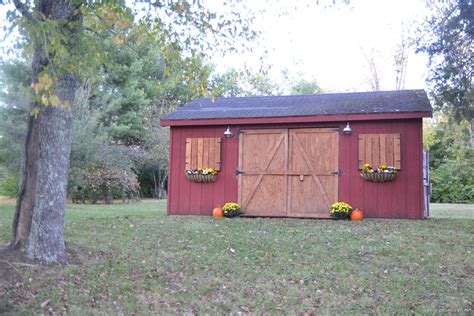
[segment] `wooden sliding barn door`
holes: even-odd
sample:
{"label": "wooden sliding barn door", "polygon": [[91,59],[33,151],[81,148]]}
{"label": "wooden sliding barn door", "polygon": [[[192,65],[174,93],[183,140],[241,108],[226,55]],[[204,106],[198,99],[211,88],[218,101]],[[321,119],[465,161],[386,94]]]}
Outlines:
{"label": "wooden sliding barn door", "polygon": [[239,171],[241,172],[239,178],[239,203],[245,215],[262,216],[286,216],[286,212],[287,196],[284,194],[287,190],[287,184],[285,172],[287,168],[288,160],[288,134],[286,129],[274,129],[272,130],[249,130],[240,134],[239,145]]}
{"label": "wooden sliding barn door", "polygon": [[333,129],[327,128],[319,128],[317,129],[297,129],[289,131],[289,169],[288,206],[288,216],[301,217],[315,217],[322,218],[329,217],[329,211],[331,204],[337,201],[338,193],[338,132]]}
{"label": "wooden sliding barn door", "polygon": [[245,215],[256,216],[324,217],[328,217],[330,204],[337,201],[338,184],[337,180],[338,162],[338,133],[333,129],[297,129],[247,130],[241,132],[239,140],[239,202]]}

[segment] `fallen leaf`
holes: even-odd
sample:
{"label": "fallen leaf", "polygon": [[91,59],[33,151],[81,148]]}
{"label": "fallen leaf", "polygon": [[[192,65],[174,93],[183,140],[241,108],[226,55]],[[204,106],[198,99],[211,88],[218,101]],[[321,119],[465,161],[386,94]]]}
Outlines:
{"label": "fallen leaf", "polygon": [[52,301],[49,299],[45,301],[40,304],[41,309],[42,308],[44,308]]}

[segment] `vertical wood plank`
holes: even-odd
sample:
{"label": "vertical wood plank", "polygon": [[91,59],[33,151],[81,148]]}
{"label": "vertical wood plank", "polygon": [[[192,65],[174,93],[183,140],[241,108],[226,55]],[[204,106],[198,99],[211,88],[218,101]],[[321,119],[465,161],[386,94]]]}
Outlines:
{"label": "vertical wood plank", "polygon": [[372,161],[373,165],[379,166],[381,164],[380,155],[380,135],[377,134],[372,136]]}
{"label": "vertical wood plank", "polygon": [[[377,185],[377,201],[376,216],[382,218],[386,218],[391,216],[391,210],[390,212],[391,204],[391,187],[392,183],[385,183],[382,185]],[[386,154],[387,156],[386,141],[388,136],[391,131],[392,126],[390,122],[385,122],[382,124],[378,124],[377,129],[378,134],[379,132],[380,144],[381,144],[380,149],[381,164],[387,165],[387,161]]]}
{"label": "vertical wood plank", "polygon": [[387,143],[387,134],[381,134],[379,135],[380,149],[380,163],[383,164],[388,165],[387,152],[386,141]]}
{"label": "vertical wood plank", "polygon": [[178,209],[179,191],[179,184],[180,172],[184,171],[179,169],[180,167],[179,152],[182,147],[180,143],[180,129],[171,127],[170,130],[170,150],[169,154],[168,185],[167,208],[167,214],[177,214]]}
{"label": "vertical wood plank", "polygon": [[[205,185],[200,185],[201,189],[200,201],[199,202],[200,207],[198,211],[199,211],[199,215],[204,215],[208,216],[212,215],[212,209],[218,205],[214,205],[212,197],[214,190],[213,191],[214,184],[203,184]],[[213,138],[214,134],[213,130],[208,128],[204,128],[200,133],[200,137],[203,137],[203,153],[202,158],[203,162],[203,168],[209,168],[209,151],[210,145],[209,145]]]}
{"label": "vertical wood plank", "polygon": [[203,165],[203,147],[204,139],[202,138],[198,138],[197,141],[198,145],[197,146],[197,153],[198,151],[197,158],[197,166],[198,168],[202,168],[206,167]]}
{"label": "vertical wood plank", "polygon": [[[177,187],[177,192],[175,192],[175,196],[177,196],[177,209],[175,214],[179,215],[183,214],[190,214],[190,198],[192,194],[191,182],[187,179],[182,170],[184,165],[185,159],[185,150],[182,145],[180,145],[179,152],[177,158],[178,162],[175,165],[179,166],[180,172],[179,181]],[[191,148],[193,143],[193,135],[192,130],[186,128],[179,128],[179,139],[181,143],[187,138],[190,138],[191,142]],[[191,150],[191,164],[190,168],[193,168],[192,163],[192,148]]]}
{"label": "vertical wood plank", "polygon": [[191,168],[195,169],[198,168],[198,145],[197,138],[191,138]]}
{"label": "vertical wood plank", "polygon": [[[391,197],[390,218],[406,218],[407,203],[407,195],[414,194],[407,189],[408,184],[411,180],[411,175],[407,175],[406,170],[402,171],[404,172],[399,172],[396,179],[390,183],[391,189],[390,193]],[[406,129],[408,122],[406,121],[397,121],[392,123],[392,131],[398,133],[402,135],[406,135]],[[392,144],[391,148],[392,154],[393,152],[393,132],[391,135]],[[391,165],[394,165],[393,161]],[[392,155],[393,160],[393,154]]]}
{"label": "vertical wood plank", "polygon": [[[341,162],[339,159],[339,136],[338,132],[333,132],[331,133],[332,137],[332,141],[331,141],[334,145],[334,152],[335,150],[334,159],[334,167],[336,167],[340,172],[341,168]],[[335,181],[333,194],[333,198],[334,202],[339,200],[339,176],[335,176]]]}
{"label": "vertical wood plank", "polygon": [[[379,183],[376,183],[363,180],[363,187],[360,193],[363,197],[363,206],[364,214],[368,217],[378,217],[377,206],[377,197]],[[364,131],[367,138],[370,139],[370,144],[372,144],[372,139],[374,135],[377,135],[378,129],[378,124],[374,122],[364,122]],[[366,162],[373,165],[372,153],[367,154],[367,160]],[[370,145],[369,150],[373,150]]]}
{"label": "vertical wood plank", "polygon": [[219,126],[215,128],[213,136],[214,136],[212,143],[214,144],[214,155],[213,155],[215,170],[220,170],[219,174],[216,181],[212,184],[214,187],[214,198],[213,196],[215,206],[224,206],[224,203],[227,202],[232,201],[233,194],[237,195],[237,189],[233,192],[229,192],[229,186],[232,191],[232,182],[235,182],[235,186],[237,183],[237,179],[235,176],[235,168],[238,168],[233,164],[236,164],[238,152],[237,150],[233,151],[229,151],[226,145],[222,142],[222,149],[223,155],[226,155],[225,163],[225,168],[220,168],[220,165],[217,165],[216,158],[216,152],[221,150],[220,144],[218,144],[217,140],[220,139],[216,136],[222,135],[222,130],[226,130],[224,128]]}
{"label": "vertical wood plank", "polygon": [[186,145],[185,162],[185,168],[186,170],[190,170],[192,168],[191,165],[192,150],[191,143],[191,138],[186,138]]}
{"label": "vertical wood plank", "polygon": [[365,156],[364,163],[366,163],[373,164],[372,153],[372,139],[371,135],[366,135],[365,146]]}
{"label": "vertical wood plank", "polygon": [[[406,202],[403,216],[406,218],[420,218],[420,210],[421,208],[420,199],[422,195],[422,186],[423,188],[421,171],[422,167],[421,158],[422,153],[421,152],[422,145],[417,144],[420,136],[418,126],[414,121],[405,124],[405,133],[401,135],[410,135],[410,137],[404,137],[404,141],[400,143],[400,147],[404,154],[405,159],[404,162],[404,168],[400,175],[405,175],[406,180],[405,185]],[[397,137],[395,137],[394,143],[397,143]]]}
{"label": "vertical wood plank", "polygon": [[386,155],[387,159],[386,160],[386,164],[389,165],[393,166],[394,164],[394,152],[393,148],[394,140],[394,135],[392,134],[388,134],[386,138],[387,143],[386,148]]}
{"label": "vertical wood plank", "polygon": [[401,155],[400,144],[401,146],[400,134],[396,134],[395,136],[394,134],[394,143],[393,147],[394,155],[394,165],[396,169],[401,169]]}
{"label": "vertical wood plank", "polygon": [[[243,170],[243,153],[244,143],[245,139],[244,134],[241,134],[239,138],[238,161],[238,170]],[[242,205],[243,202],[242,197],[242,190],[243,188],[242,177],[243,176],[239,175],[237,176],[238,182],[238,190],[237,195],[238,205]]]}
{"label": "vertical wood plank", "polygon": [[[355,122],[352,125],[354,135],[358,135],[358,138],[349,137],[350,146],[349,144],[349,158],[350,160],[348,172],[344,173],[341,178],[341,181],[349,175],[349,183],[348,190],[350,199],[345,198],[344,186],[340,186],[340,190],[341,200],[350,202],[349,203],[354,207],[364,210],[364,182],[359,173],[359,169],[362,169],[362,162],[359,162],[360,157],[361,137],[365,130],[365,125],[361,122]],[[347,137],[340,137],[341,142]],[[345,148],[342,143],[340,148]]]}
{"label": "vertical wood plank", "polygon": [[215,141],[215,166],[216,166],[215,170],[219,171],[221,168],[221,147],[222,139],[220,138],[216,138]]}
{"label": "vertical wood plank", "polygon": [[[237,193],[238,189],[237,184],[237,178],[235,174],[235,170],[237,169],[238,159],[238,150],[239,142],[237,137],[231,137],[233,138],[218,139],[219,148],[218,153],[219,153],[218,160],[220,167],[221,173],[225,174],[225,202],[237,202]],[[215,185],[222,185],[222,183]],[[221,133],[218,135],[222,135],[222,131]],[[235,129],[233,132],[236,133]],[[233,129],[231,126],[231,130]]]}
{"label": "vertical wood plank", "polygon": [[[289,130],[287,129],[284,134],[285,135],[284,144],[284,172],[288,172],[289,170]],[[289,209],[288,205],[289,201],[288,184],[289,179],[287,174],[284,178],[284,190],[283,188],[284,196],[284,212],[287,216],[288,214]]]}
{"label": "vertical wood plank", "polygon": [[213,138],[203,138],[203,147],[202,152],[203,150],[202,159],[203,168],[208,168],[210,167],[209,162],[209,148],[210,140]]}
{"label": "vertical wood plank", "polygon": [[216,170],[215,157],[215,148],[216,141],[215,143],[215,138],[210,138],[209,141],[208,162],[209,168],[214,168],[212,169]]}
{"label": "vertical wood plank", "polygon": [[358,138],[358,168],[361,169],[362,169],[363,164],[366,163],[365,158],[366,160],[365,151],[365,144],[366,138],[364,135],[360,134]]}

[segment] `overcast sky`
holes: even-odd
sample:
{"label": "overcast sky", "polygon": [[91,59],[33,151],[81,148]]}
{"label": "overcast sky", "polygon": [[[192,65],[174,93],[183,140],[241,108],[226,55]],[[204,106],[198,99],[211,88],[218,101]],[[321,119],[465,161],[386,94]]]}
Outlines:
{"label": "overcast sky", "polygon": [[[395,90],[395,81],[394,54],[403,38],[407,39],[415,34],[416,27],[429,13],[424,0],[351,0],[349,5],[340,5],[328,8],[325,4],[333,1],[320,0],[318,6],[315,0],[281,0],[279,1],[249,1],[249,6],[260,10],[265,3],[273,4],[266,7],[266,12],[257,18],[256,25],[262,32],[260,39],[256,42],[254,51],[245,55],[235,55],[214,59],[221,71],[230,66],[238,68],[246,67],[258,68],[262,50],[268,50],[266,62],[272,66],[271,76],[276,80],[282,80],[279,74],[287,68],[292,78],[303,78],[309,80],[317,80],[322,88],[333,91],[366,91],[371,89],[366,79],[370,76],[367,60],[364,53],[369,59],[372,55],[381,80],[381,90]],[[406,89],[424,88],[427,69],[427,58],[423,55],[416,55],[413,48],[409,50],[405,84]],[[280,12],[289,12],[282,16]]]}
{"label": "overcast sky", "polygon": [[[261,65],[260,58],[265,50],[265,64],[271,66],[270,77],[276,81],[282,81],[281,72],[287,70],[290,77],[295,80],[299,78],[318,81],[321,87],[327,90],[336,92],[349,91],[367,91],[371,89],[367,79],[370,75],[367,58],[372,58],[381,79],[381,90],[395,90],[394,54],[402,39],[412,36],[416,27],[429,13],[424,0],[351,0],[349,5],[326,6],[333,0],[316,0],[246,0],[249,8],[255,10],[265,9],[264,14],[259,14],[255,22],[256,28],[262,32],[260,37],[253,45],[253,51],[242,55],[227,54],[223,57],[215,56],[212,60],[217,66],[217,70],[222,72],[231,67],[238,69],[249,68],[257,71]],[[404,87],[408,89],[425,88],[425,83],[427,58],[422,55],[416,55],[411,48],[409,53]],[[218,11],[223,1],[207,0],[208,4]],[[4,18],[6,6],[0,5],[0,23]],[[2,47],[7,47],[12,44],[3,40]],[[0,30],[1,39],[4,31]]]}

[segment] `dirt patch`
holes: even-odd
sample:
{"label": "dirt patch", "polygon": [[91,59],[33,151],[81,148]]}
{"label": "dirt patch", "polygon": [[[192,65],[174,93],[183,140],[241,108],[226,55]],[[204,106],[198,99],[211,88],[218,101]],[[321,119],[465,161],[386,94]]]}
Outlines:
{"label": "dirt patch", "polygon": [[[16,198],[0,198],[0,205],[16,205]],[[73,204],[72,201],[73,200],[67,199],[66,202],[66,204]]]}
{"label": "dirt patch", "polygon": [[18,251],[13,251],[9,249],[7,245],[3,244],[4,245],[0,245],[0,284],[3,285],[3,283],[13,283],[21,280],[20,274],[18,269],[15,265],[15,262],[25,262],[25,259],[22,253]]}
{"label": "dirt patch", "polygon": [[0,204],[3,205],[15,205],[16,203],[16,199],[14,198],[0,198]]}
{"label": "dirt patch", "polygon": [[[0,315],[11,315],[15,313],[21,305],[29,304],[37,296],[38,292],[37,287],[31,285],[32,279],[27,276],[33,274],[35,279],[41,280],[45,280],[53,278],[60,282],[62,278],[61,273],[63,267],[57,265],[47,266],[36,264],[28,260],[22,252],[16,250],[12,251],[4,244],[0,244]],[[91,250],[85,247],[79,245],[66,243],[66,254],[67,260],[66,265],[75,265],[73,266],[93,264],[103,259],[108,254],[101,251]],[[48,310],[53,311],[48,302]]]}
{"label": "dirt patch", "polygon": [[0,245],[0,314],[10,313],[15,305],[24,298],[23,281],[21,275],[21,267],[18,265],[24,263],[25,259],[22,253],[18,251],[13,251],[8,248],[7,245]]}

